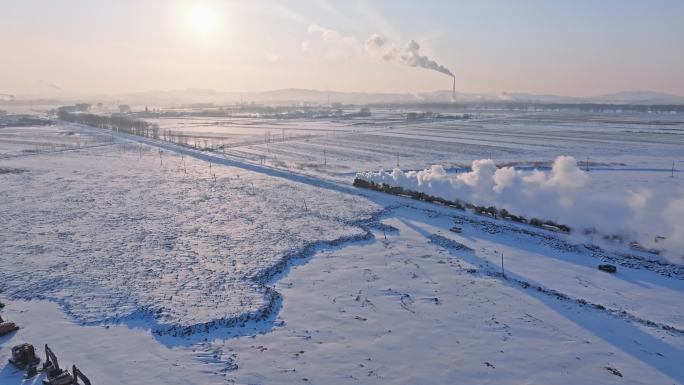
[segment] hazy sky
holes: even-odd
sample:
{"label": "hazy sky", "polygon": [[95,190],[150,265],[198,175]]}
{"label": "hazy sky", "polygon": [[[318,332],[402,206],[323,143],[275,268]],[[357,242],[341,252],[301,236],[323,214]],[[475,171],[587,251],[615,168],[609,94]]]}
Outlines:
{"label": "hazy sky", "polygon": [[[356,91],[417,92],[451,88],[451,77],[428,69],[410,67],[411,57],[406,58],[406,44],[413,39],[420,45],[418,55],[425,55],[454,72],[457,90],[464,92],[490,92],[513,91],[586,96],[625,90],[652,90],[684,95],[684,0],[491,0],[376,0],[207,1],[158,0],[0,0],[0,93],[59,95],[78,93],[118,93],[156,89],[207,88],[228,91],[251,91],[293,87]],[[381,49],[369,52],[366,42],[374,33],[384,44]],[[390,52],[393,60],[382,59]]]}

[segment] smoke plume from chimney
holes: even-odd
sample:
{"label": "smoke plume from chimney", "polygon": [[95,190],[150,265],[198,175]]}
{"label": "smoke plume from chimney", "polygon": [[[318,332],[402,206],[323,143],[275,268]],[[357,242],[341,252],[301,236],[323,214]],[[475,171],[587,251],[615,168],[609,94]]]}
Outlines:
{"label": "smoke plume from chimney", "polygon": [[412,67],[417,67],[432,70],[449,76],[453,79],[452,94],[452,99],[455,99],[455,76],[451,70],[432,59],[420,53],[420,45],[414,40],[410,40],[404,47],[398,48],[388,42],[387,38],[379,34],[374,34],[365,41],[365,48],[368,53],[379,56],[386,61],[394,61]]}

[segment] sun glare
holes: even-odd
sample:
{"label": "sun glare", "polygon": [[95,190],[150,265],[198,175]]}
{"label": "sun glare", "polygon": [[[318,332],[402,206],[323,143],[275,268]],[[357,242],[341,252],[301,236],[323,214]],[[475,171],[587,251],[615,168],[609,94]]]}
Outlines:
{"label": "sun glare", "polygon": [[188,26],[192,32],[202,35],[206,35],[214,31],[218,24],[218,19],[216,11],[210,7],[205,5],[197,4],[190,8],[187,18]]}

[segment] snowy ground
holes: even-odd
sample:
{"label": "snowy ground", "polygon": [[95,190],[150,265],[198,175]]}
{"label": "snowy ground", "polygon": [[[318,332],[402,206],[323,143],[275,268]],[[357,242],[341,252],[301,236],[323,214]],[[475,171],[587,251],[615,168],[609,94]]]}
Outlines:
{"label": "snowy ground", "polygon": [[95,136],[72,130],[67,126],[44,126],[42,127],[21,128],[9,127],[0,129],[0,159],[9,159],[29,156],[41,153],[54,153],[68,151],[81,148],[111,145],[111,137],[104,135]]}
{"label": "snowy ground", "polygon": [[[23,328],[11,336],[0,337],[0,353],[3,359],[0,371],[0,383],[9,385],[22,383],[23,373],[4,361],[10,354],[11,346],[23,342],[29,342],[35,345],[42,360],[46,359],[42,344],[48,344],[55,352],[61,366],[70,368],[74,364],[87,375],[93,384],[118,384],[122,383],[139,384],[170,384],[177,385],[198,384],[216,385],[225,383],[221,377],[217,377],[215,371],[221,371],[220,367],[213,368],[210,364],[201,365],[196,363],[206,361],[206,353],[180,347],[174,347],[160,344],[146,327],[129,325],[95,326],[83,326],[76,323],[63,313],[57,304],[45,301],[10,301],[3,312],[3,316],[21,324]],[[39,384],[44,374],[24,382],[28,384]]]}
{"label": "snowy ground", "polygon": [[[684,168],[681,149],[684,144],[684,119],[678,114],[534,112],[495,112],[477,113],[471,120],[406,120],[399,111],[386,111],[374,109],[372,118],[335,121],[317,120],[256,120],[251,118],[211,119],[206,118],[156,119],[161,128],[183,132],[191,137],[197,136],[202,147],[206,136],[208,145],[215,147],[228,142],[226,153],[258,163],[263,156],[269,164],[300,170],[312,174],[345,179],[360,171],[391,169],[398,165],[403,169],[423,169],[433,164],[457,167],[468,166],[474,160],[492,157],[498,164],[548,165],[559,155],[570,155],[583,162],[610,168],[650,169],[649,181],[668,176],[673,162],[680,171]],[[213,141],[212,137],[225,137]]]}
{"label": "snowy ground", "polygon": [[[478,249],[474,252],[445,248],[430,241],[434,234],[449,236],[450,217],[414,209],[401,209],[383,221],[399,230],[385,238],[378,232],[374,242],[321,253],[306,265],[298,267],[275,287],[284,294],[283,327],[269,334],[217,343],[221,347],[237,352],[240,369],[232,373],[237,383],[353,383],[444,384],[448,383],[495,384],[602,383],[659,384],[682,383],[684,372],[678,364],[684,343],[681,335],[629,322],[596,309],[520,286],[513,278],[534,282],[539,276],[550,276],[545,282],[555,289],[581,295],[590,291],[584,286],[592,284],[595,293],[587,298],[607,304],[627,295],[614,290],[657,291],[664,289],[656,283],[660,277],[652,273],[621,270],[617,278],[596,271],[585,256],[579,264],[560,262],[551,256],[555,251],[539,247],[537,252],[555,262],[554,272],[539,266],[519,265],[516,257],[509,258],[508,281],[497,275],[498,265],[486,263],[495,251],[509,250],[505,242],[482,239],[483,233],[469,226],[462,236],[452,237]],[[681,285],[662,293],[682,295]],[[617,370],[623,377],[615,375],[609,368]],[[658,310],[658,303],[646,305]],[[676,307],[677,301],[673,298],[669,304]]]}
{"label": "snowy ground", "polygon": [[[6,307],[0,314],[24,327],[17,334],[0,338],[0,355],[7,356],[11,346],[24,340],[39,346],[49,342],[66,366],[75,363],[97,384],[142,383],[198,384],[215,383],[266,384],[276,383],[517,384],[579,383],[684,384],[684,315],[679,305],[684,298],[683,268],[624,251],[586,247],[563,235],[481,217],[446,208],[349,187],[339,176],[316,172],[309,176],[280,167],[262,167],[231,152],[216,157],[165,144],[158,147],[100,134],[95,130],[73,126],[57,126],[50,128],[14,130],[10,136],[40,137],[47,144],[65,130],[93,145],[85,147],[68,141],[61,150],[48,144],[38,152],[23,152],[35,144],[18,144],[0,134],[0,181],[0,287]],[[0,384],[21,383],[21,377],[11,366],[0,364]],[[664,141],[635,157],[640,163],[652,151],[675,151]],[[603,260],[619,265],[615,276],[595,269]],[[504,253],[506,277],[500,276],[500,253]],[[447,231],[455,223],[464,228],[460,235]],[[354,153],[334,158],[341,162]]]}
{"label": "snowy ground", "polygon": [[58,301],[79,321],[93,323],[144,316],[153,319],[159,330],[175,328],[174,332],[188,332],[187,328],[206,328],[217,322],[240,323],[243,315],[252,314],[249,318],[259,317],[275,304],[277,298],[261,284],[279,262],[301,252],[313,241],[330,242],[366,234],[353,221],[362,219],[380,208],[356,197],[340,194],[228,167],[209,167],[209,163],[128,143],[124,144],[19,158],[3,162],[2,168],[24,171],[1,174],[3,205],[1,209],[3,237],[0,242],[5,257],[0,262],[4,276],[2,288],[9,296],[29,298],[41,297]]}

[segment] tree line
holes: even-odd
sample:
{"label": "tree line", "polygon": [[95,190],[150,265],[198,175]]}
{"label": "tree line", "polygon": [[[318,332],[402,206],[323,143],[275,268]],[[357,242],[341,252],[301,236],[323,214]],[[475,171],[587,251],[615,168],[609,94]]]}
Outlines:
{"label": "tree line", "polygon": [[82,124],[98,128],[117,132],[121,132],[138,136],[154,138],[159,140],[159,126],[142,120],[136,119],[121,115],[116,115],[106,116],[83,112],[78,112],[74,106],[66,106],[57,108],[57,115],[59,119],[68,122]]}

